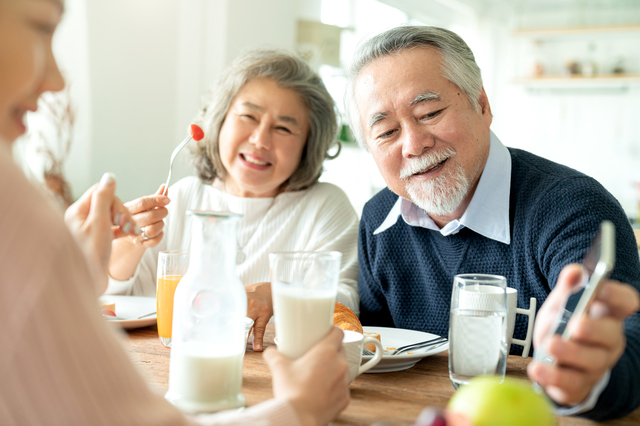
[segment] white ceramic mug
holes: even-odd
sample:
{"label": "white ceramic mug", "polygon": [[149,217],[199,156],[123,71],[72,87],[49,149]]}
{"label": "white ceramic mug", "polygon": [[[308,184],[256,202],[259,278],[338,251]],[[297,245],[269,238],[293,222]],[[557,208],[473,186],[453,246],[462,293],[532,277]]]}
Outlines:
{"label": "white ceramic mug", "polygon": [[[363,336],[363,334],[353,331],[345,330],[342,343],[345,350],[349,368],[349,384],[359,375],[367,371],[375,366],[382,360],[383,350],[380,340],[370,336]],[[374,356],[365,363],[361,365],[363,347],[371,343],[376,346],[376,350]]]}
{"label": "white ceramic mug", "polygon": [[[529,309],[517,308],[517,289],[506,287],[507,297],[507,342],[509,346],[512,344],[523,346],[523,358],[527,358],[530,352],[534,321],[537,303],[535,298],[530,298],[530,305]],[[460,308],[471,310],[493,310],[502,293],[500,289],[492,286],[478,285],[460,290]],[[525,340],[515,339],[513,337],[516,314],[522,314],[528,316],[528,326]]]}

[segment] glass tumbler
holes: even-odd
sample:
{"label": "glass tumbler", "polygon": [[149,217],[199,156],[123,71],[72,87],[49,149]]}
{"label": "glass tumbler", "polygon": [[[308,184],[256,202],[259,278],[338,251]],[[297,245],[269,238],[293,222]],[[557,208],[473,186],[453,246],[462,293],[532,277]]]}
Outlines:
{"label": "glass tumbler", "polygon": [[475,274],[463,274],[454,276],[450,316],[449,339],[449,373],[452,384],[457,389],[460,385],[468,383],[471,378],[482,375],[497,375],[504,378],[506,368],[507,352],[507,285],[506,278],[497,275]]}
{"label": "glass tumbler", "polygon": [[171,347],[174,294],[179,282],[187,271],[189,263],[189,252],[182,250],[166,250],[159,253],[157,272],[157,327],[161,342],[166,347]]}
{"label": "glass tumbler", "polygon": [[278,351],[291,359],[295,359],[301,356],[330,331],[333,323],[333,316],[338,286],[342,254],[338,252],[284,252],[269,254],[272,294],[276,334],[278,341]]}

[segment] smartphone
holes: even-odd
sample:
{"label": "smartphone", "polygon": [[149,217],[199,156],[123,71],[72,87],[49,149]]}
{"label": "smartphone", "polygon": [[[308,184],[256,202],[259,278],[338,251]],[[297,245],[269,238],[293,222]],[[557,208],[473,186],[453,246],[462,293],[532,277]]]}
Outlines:
{"label": "smartphone", "polygon": [[[568,298],[563,309],[559,313],[554,325],[548,335],[555,334],[561,335],[563,340],[569,340],[572,331],[567,326],[570,319],[588,312],[600,283],[608,277],[614,268],[615,260],[615,228],[612,222],[604,220],[601,224],[594,240],[583,261],[584,280]],[[541,350],[536,350],[535,359],[548,364],[555,364],[555,359]]]}
{"label": "smartphone", "polygon": [[597,288],[602,281],[608,278],[615,265],[615,228],[612,222],[608,221],[604,221],[601,225],[596,237],[583,262],[583,268],[585,272],[586,284],[568,298],[562,317],[561,323],[564,327],[556,329],[556,334],[561,334],[564,341],[570,339],[570,330],[566,326],[569,320],[574,316],[579,316],[588,312],[592,302],[595,297]]}

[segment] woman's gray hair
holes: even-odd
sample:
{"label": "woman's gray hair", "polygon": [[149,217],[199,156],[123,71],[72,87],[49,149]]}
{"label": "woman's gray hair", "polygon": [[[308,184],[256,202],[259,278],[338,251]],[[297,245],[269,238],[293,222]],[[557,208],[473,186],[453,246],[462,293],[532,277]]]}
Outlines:
{"label": "woman's gray hair", "polygon": [[[199,178],[206,183],[210,183],[217,178],[224,180],[227,172],[222,163],[219,152],[219,134],[226,115],[235,96],[246,83],[255,78],[269,78],[275,80],[280,87],[291,89],[300,95],[309,112],[309,122],[310,126],[300,164],[297,169],[288,180],[285,188],[286,192],[308,188],[318,180],[322,172],[323,161],[328,158],[334,158],[339,154],[341,146],[336,137],[338,129],[335,104],[321,79],[304,60],[293,54],[283,50],[258,49],[249,51],[239,56],[225,71],[213,87],[202,109],[194,121],[204,130],[205,136],[197,145],[193,151],[193,162]],[[334,155],[329,155],[328,151],[335,143],[339,147]]]}
{"label": "woman's gray hair", "polygon": [[440,52],[443,64],[442,69],[444,78],[456,85],[464,92],[472,106],[478,111],[479,105],[479,97],[483,86],[480,69],[475,61],[474,55],[466,43],[454,32],[442,28],[427,26],[401,26],[379,34],[366,41],[358,47],[348,73],[348,79],[345,97],[345,110],[354,135],[361,146],[368,150],[360,120],[358,108],[355,101],[355,82],[363,68],[377,59],[407,49],[418,47],[434,47]]}

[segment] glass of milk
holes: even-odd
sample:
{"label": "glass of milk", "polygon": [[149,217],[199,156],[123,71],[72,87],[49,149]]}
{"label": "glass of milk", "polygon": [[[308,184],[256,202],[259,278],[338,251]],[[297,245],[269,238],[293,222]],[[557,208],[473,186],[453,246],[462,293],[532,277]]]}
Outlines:
{"label": "glass of milk", "polygon": [[451,382],[456,389],[463,384],[467,384],[472,377],[483,375],[498,375],[504,378],[506,368],[507,352],[507,287],[506,278],[497,275],[475,274],[463,274],[454,276],[450,316],[449,339],[449,371]]}
{"label": "glass of milk", "polygon": [[329,332],[333,323],[333,315],[339,279],[342,253],[333,252],[282,252],[269,254],[272,294],[278,350],[287,357],[295,359],[302,355]]}

